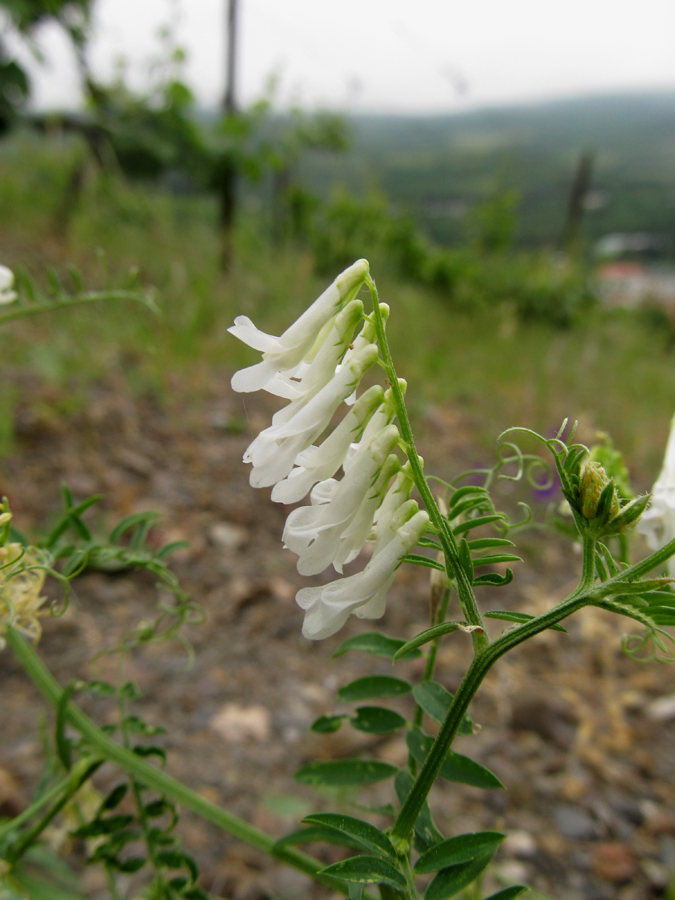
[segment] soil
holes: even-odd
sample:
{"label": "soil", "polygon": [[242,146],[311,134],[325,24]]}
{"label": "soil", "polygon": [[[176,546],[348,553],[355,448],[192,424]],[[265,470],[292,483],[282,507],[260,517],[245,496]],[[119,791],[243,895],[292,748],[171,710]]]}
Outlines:
{"label": "soil", "polygon": [[[336,701],[336,687],[364,674],[391,674],[390,661],[356,652],[332,660],[331,654],[346,637],[375,628],[407,638],[428,625],[428,572],[408,566],[400,570],[379,623],[351,620],[336,637],[313,643],[301,637],[302,613],[293,600],[296,590],[309,582],[297,575],[293,553],[282,549],[281,536],[287,509],[271,502],[268,490],[251,490],[241,455],[253,436],[268,423],[272,407],[262,399],[232,395],[224,374],[197,403],[179,379],[169,400],[136,396],[113,382],[94,388],[82,410],[69,411],[62,391],[14,374],[23,398],[16,415],[16,449],[0,463],[0,490],[8,495],[20,529],[43,531],[59,510],[59,483],[66,480],[78,500],[99,491],[105,498],[87,517],[98,534],[129,513],[153,508],[162,514],[152,538],[155,544],[185,538],[191,546],[174,554],[173,567],[187,593],[205,610],[206,624],[185,629],[197,657],[189,669],[184,647],[177,641],[147,647],[128,656],[125,677],[136,680],[143,692],[135,710],[150,722],[166,726],[167,770],[211,800],[278,837],[292,831],[307,812],[340,808],[353,812],[349,795],[329,796],[295,784],[293,774],[302,763],[359,753],[405,765],[406,747],[401,737],[366,735],[345,726],[335,735],[315,735],[308,727],[319,715],[352,709]],[[547,632],[498,663],[470,710],[481,731],[458,739],[455,748],[490,767],[506,788],[488,792],[443,781],[432,790],[431,804],[438,825],[447,835],[494,827],[509,834],[483,884],[483,896],[505,884],[521,881],[559,900],[637,900],[664,895],[675,872],[675,667],[633,662],[620,651],[624,624],[599,611],[585,610],[570,622],[569,635]],[[91,571],[78,578],[69,610],[59,619],[46,618],[39,653],[63,686],[72,678],[114,678],[118,658],[99,652],[115,647],[139,620],[150,617],[162,595],[148,574],[127,571],[113,575]],[[199,861],[202,885],[213,896],[241,900],[328,898],[332,893],[186,813],[178,826],[185,846]],[[17,814],[35,790],[44,762],[39,723],[46,707],[10,652],[1,652],[0,816]],[[490,607],[537,613],[562,598],[573,586],[581,564],[576,548],[558,536],[525,531],[515,582],[480,598]],[[475,449],[473,424],[467,415],[451,408],[429,408],[415,423],[428,472],[447,476],[490,461],[490,452]],[[437,677],[450,691],[456,688],[470,659],[469,637],[454,633],[442,642]],[[67,841],[63,848],[80,877],[80,892],[93,899],[108,896],[100,869],[82,866],[82,848]],[[83,696],[80,703],[100,724],[115,717],[109,702]],[[391,803],[391,781],[362,792],[361,803]],[[347,855],[339,848],[313,844],[305,849],[328,863]],[[104,766],[94,782],[101,793],[117,782],[113,768]],[[398,677],[420,677],[420,660],[396,664]],[[389,703],[410,716],[409,699]],[[371,813],[371,821],[385,828],[391,821]],[[507,623],[493,622],[496,634]]]}

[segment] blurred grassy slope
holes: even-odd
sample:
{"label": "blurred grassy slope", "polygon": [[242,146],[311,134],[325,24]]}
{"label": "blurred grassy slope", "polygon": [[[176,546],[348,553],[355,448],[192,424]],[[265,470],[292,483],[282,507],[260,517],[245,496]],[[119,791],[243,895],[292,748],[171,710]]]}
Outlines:
{"label": "blurred grassy slope", "polygon": [[[23,265],[39,280],[46,264],[54,265],[67,281],[68,262],[82,269],[87,287],[98,288],[130,267],[138,266],[142,283],[156,285],[163,317],[157,320],[141,308],[122,304],[72,310],[56,318],[46,315],[0,333],[4,380],[0,384],[0,420],[7,427],[18,390],[17,374],[29,368],[42,378],[65,387],[59,409],[86,402],[90,386],[100,379],[118,378],[135,390],[152,390],[170,402],[173,395],[197,399],[206,389],[255,357],[225,332],[236,313],[245,313],[270,332],[280,333],[326,284],[314,275],[312,258],[296,249],[274,250],[259,236],[254,219],[244,221],[237,235],[237,263],[229,278],[219,273],[215,202],[200,196],[175,196],[91,174],[67,235],[54,224],[77,145],[57,138],[45,143],[25,134],[0,145],[0,261],[16,269]],[[626,454],[644,488],[657,471],[675,401],[673,334],[660,319],[656,326],[644,315],[596,310],[581,327],[565,331],[518,322],[508,304],[472,315],[452,309],[444,297],[402,282],[375,258],[371,265],[383,298],[393,308],[389,328],[398,371],[410,381],[409,400],[415,415],[429,410],[429,404],[449,401],[469,410],[480,438],[491,443],[503,428],[517,423],[551,432],[565,415],[582,416],[588,432],[596,427],[608,430]]]}
{"label": "blurred grassy slope", "polygon": [[347,155],[317,157],[309,162],[304,176],[311,187],[319,191],[340,180],[357,190],[380,189],[396,208],[412,213],[438,241],[456,241],[462,238],[462,210],[498,192],[514,189],[521,194],[519,244],[524,247],[559,243],[571,184],[580,153],[584,150],[595,151],[595,163],[591,184],[598,206],[587,213],[583,229],[590,240],[612,231],[651,231],[675,235],[675,92],[661,92],[578,98],[513,107],[485,109],[452,115],[415,117],[358,116],[353,119],[353,148]]}

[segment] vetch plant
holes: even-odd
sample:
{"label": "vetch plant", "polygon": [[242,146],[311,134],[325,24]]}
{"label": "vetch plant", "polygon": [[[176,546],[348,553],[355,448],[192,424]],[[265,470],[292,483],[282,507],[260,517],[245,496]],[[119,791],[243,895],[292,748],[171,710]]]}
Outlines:
{"label": "vetch plant", "polygon": [[[416,707],[408,718],[386,707],[361,706],[351,715],[324,715],[311,726],[320,733],[336,732],[347,718],[357,730],[380,735],[405,729],[410,759],[403,770],[377,759],[331,760],[306,764],[295,775],[300,782],[318,785],[360,787],[393,777],[398,807],[389,806],[393,824],[384,831],[356,816],[328,813],[306,817],[306,828],[287,836],[280,845],[324,840],[357,848],[361,852],[322,871],[349,884],[350,897],[361,897],[364,884],[378,884],[382,897],[420,898],[417,875],[426,878],[425,900],[452,898],[481,877],[505,836],[496,832],[443,836],[431,817],[427,797],[437,777],[492,790],[503,786],[491,771],[451,749],[455,735],[473,733],[469,704],[487,673],[506,652],[546,629],[565,631],[560,622],[589,605],[631,618],[645,626],[644,634],[626,637],[624,647],[634,657],[672,661],[668,648],[675,641],[666,628],[675,625],[675,597],[669,577],[643,578],[675,554],[675,539],[667,492],[672,489],[672,436],[663,475],[655,487],[656,507],[645,516],[654,554],[637,564],[628,564],[625,537],[648,508],[650,495],[627,499],[586,446],[576,443],[566,421],[552,440],[520,427],[502,434],[499,461],[491,471],[466,473],[442,484],[441,499],[434,496],[417,450],[405,404],[405,382],[397,377],[385,330],[390,309],[380,301],[366,261],[360,260],[340,275],[322,296],[279,338],[261,334],[249,320],[237,320],[232,333],[263,353],[262,362],[233,376],[232,387],[240,392],[261,389],[291,402],[274,415],[272,425],[255,438],[243,458],[252,465],[251,486],[273,486],[272,500],[289,503],[309,497],[309,504],[291,510],[283,534],[284,545],[297,554],[300,575],[316,575],[331,567],[341,576],[322,586],[300,588],[295,600],[305,612],[302,634],[311,639],[324,639],[340,629],[351,614],[376,620],[384,614],[387,593],[398,567],[405,562],[433,569],[430,627],[408,642],[374,631],[349,638],[335,654],[359,650],[397,660],[419,656],[422,647],[428,648],[422,681],[416,685],[392,676],[364,677],[339,689],[339,700],[358,702],[412,694]],[[540,458],[523,454],[510,437],[518,433],[536,438],[549,452],[583,550],[581,576],[574,592],[537,618],[508,609],[481,613],[475,587],[499,587],[513,580],[513,571],[479,573],[483,567],[520,561],[508,536],[517,524],[496,509],[489,490],[495,478],[518,479],[547,466]],[[434,677],[439,641],[447,635],[470,635],[475,656],[454,697]],[[373,542],[372,556],[359,573],[343,576],[343,566],[356,558],[366,542]],[[356,398],[361,377],[377,362],[387,384],[371,387]],[[496,900],[516,897],[527,888],[514,884],[491,896]],[[455,593],[463,619],[447,620],[450,597]],[[372,311],[365,311],[356,296],[361,285],[371,294]],[[511,623],[502,633],[490,634],[485,619]],[[441,725],[435,739],[424,731],[425,716]],[[335,412],[342,407],[343,419],[333,425]],[[415,487],[425,508],[410,496]]]}
{"label": "vetch plant", "polygon": [[[189,809],[230,834],[354,900],[373,900],[372,884],[385,900],[440,900],[457,896],[483,898],[482,878],[505,836],[497,831],[444,835],[434,821],[427,798],[437,778],[490,791],[504,787],[492,771],[452,747],[455,736],[475,733],[469,706],[486,675],[505,653],[547,629],[564,633],[563,620],[590,605],[629,618],[643,627],[623,640],[625,651],[635,659],[673,661],[675,594],[664,568],[675,553],[673,517],[673,436],[653,496],[632,497],[618,453],[609,445],[591,450],[576,442],[566,420],[553,439],[516,427],[500,437],[495,465],[458,474],[448,482],[425,474],[405,404],[406,383],[397,375],[387,341],[388,306],[380,301],[365,259],[346,270],[280,337],[263,333],[247,317],[237,317],[231,333],[262,353],[262,360],[234,375],[236,392],[264,390],[286,402],[244,453],[253,487],[270,489],[274,501],[291,504],[310,499],[289,512],[282,537],[304,577],[332,571],[329,582],[301,587],[295,599],[304,613],[303,634],[314,641],[336,634],[351,616],[373,620],[382,617],[397,568],[406,563],[430,569],[430,625],[411,639],[369,630],[346,639],[333,655],[360,652],[392,660],[424,660],[419,682],[380,673],[356,679],[337,690],[340,703],[357,704],[350,714],[328,711],[311,725],[313,732],[331,734],[346,724],[368,735],[404,734],[409,757],[403,768],[377,758],[326,759],[305,763],[295,775],[300,784],[352,790],[391,780],[390,802],[374,811],[390,820],[382,829],[355,813],[321,812],[305,817],[301,827],[277,841],[173,778],[166,770],[161,725],[146,723],[130,709],[140,690],[124,677],[124,659],[149,643],[177,639],[191,652],[181,627],[201,620],[201,609],[185,595],[167,561],[176,544],[153,550],[146,539],[157,516],[147,511],[126,517],[104,538],[94,536],[84,518],[97,497],[78,502],[64,485],[62,516],[43,541],[34,543],[17,530],[6,500],[0,507],[0,639],[5,653],[11,650],[56,713],[48,765],[31,805],[10,822],[0,823],[0,884],[13,896],[26,897],[16,876],[22,861],[55,821],[72,821],[65,813],[74,809],[80,819],[70,833],[85,843],[89,863],[103,866],[112,900],[142,896],[150,900],[205,900],[197,866],[174,836],[179,807]],[[73,681],[61,688],[35,652],[43,620],[66,609],[69,583],[88,567],[110,572],[138,568],[152,573],[171,600],[164,599],[114,648],[120,660],[119,684]],[[582,555],[578,584],[566,598],[537,617],[512,609],[481,609],[475,589],[497,589],[513,581],[513,569],[493,570],[519,561],[512,538],[531,521],[530,510],[516,520],[496,506],[492,490],[500,478],[548,487],[557,477]],[[0,316],[0,325],[16,317],[94,299],[146,299],[136,291],[69,294],[56,283],[52,295],[40,295],[22,275],[15,304]],[[440,643],[447,639],[471,642],[474,656],[454,695],[435,677]],[[83,786],[95,797],[95,774],[105,761],[115,764],[124,777],[91,808],[81,802]],[[101,729],[73,701],[82,690],[116,705]],[[357,852],[328,866],[295,847],[321,840]],[[640,562],[630,562],[628,537],[639,520],[654,552]],[[47,604],[42,593],[47,575],[62,584],[63,600]],[[518,448],[514,435],[541,443],[553,463]],[[507,883],[490,900],[513,900],[527,888]],[[368,561],[355,574],[344,571],[369,543]],[[361,389],[362,379],[380,371],[383,382]],[[14,285],[0,272],[0,300]],[[377,704],[384,697],[401,704],[400,710]]]}

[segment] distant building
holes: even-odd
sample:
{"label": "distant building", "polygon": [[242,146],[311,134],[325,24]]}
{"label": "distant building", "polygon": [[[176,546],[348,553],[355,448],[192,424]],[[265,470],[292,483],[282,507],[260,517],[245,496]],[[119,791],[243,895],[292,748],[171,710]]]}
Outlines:
{"label": "distant building", "polygon": [[675,314],[675,267],[666,260],[671,243],[665,235],[640,232],[609,234],[597,241],[594,248],[595,257],[603,261],[596,272],[596,282],[599,295],[604,302],[612,306],[634,307],[645,302],[651,302],[667,308]]}
{"label": "distant building", "polygon": [[675,313],[675,267],[660,265],[649,265],[634,261],[616,261],[600,266],[596,274],[598,293],[601,299],[610,306],[634,307],[646,301],[666,307]]}

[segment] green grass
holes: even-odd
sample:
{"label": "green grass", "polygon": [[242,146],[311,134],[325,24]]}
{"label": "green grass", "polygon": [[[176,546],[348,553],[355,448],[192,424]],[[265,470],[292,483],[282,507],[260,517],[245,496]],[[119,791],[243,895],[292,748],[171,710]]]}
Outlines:
{"label": "green grass", "polygon": [[[282,330],[324,288],[327,279],[314,276],[311,256],[296,249],[273,249],[257,232],[255,219],[247,214],[236,237],[236,262],[228,277],[220,273],[215,203],[208,196],[172,196],[161,189],[127,185],[93,171],[88,172],[82,199],[72,214],[67,234],[53,225],[70,171],[81,149],[74,142],[21,135],[0,145],[0,262],[15,268],[24,265],[39,282],[47,265],[54,265],[67,282],[67,263],[81,268],[87,288],[104,287],[137,266],[142,283],[155,285],[163,315],[158,320],[143,308],[124,304],[75,309],[6,327],[0,336],[4,372],[29,369],[48,382],[68,387],[63,411],[86,402],[90,384],[121,374],[132,391],[150,390],[169,400],[176,384],[196,398],[212,384],[255,356],[226,333],[236,313],[247,313],[266,331]],[[550,433],[567,414],[611,433],[645,488],[658,467],[675,401],[671,330],[635,313],[595,311],[577,328],[566,330],[518,322],[508,303],[472,314],[454,309],[441,296],[403,281],[376,259],[370,261],[382,297],[392,308],[389,330],[397,369],[409,382],[411,407],[417,415],[431,402],[450,402],[468,412],[481,440],[491,443],[503,428],[519,423]],[[16,398],[11,376],[0,391],[0,453],[9,442],[7,415]]]}

